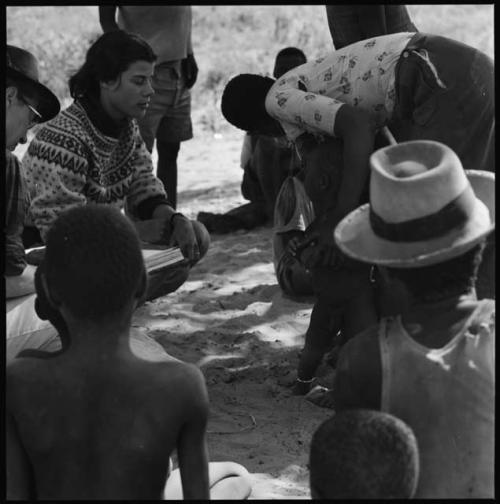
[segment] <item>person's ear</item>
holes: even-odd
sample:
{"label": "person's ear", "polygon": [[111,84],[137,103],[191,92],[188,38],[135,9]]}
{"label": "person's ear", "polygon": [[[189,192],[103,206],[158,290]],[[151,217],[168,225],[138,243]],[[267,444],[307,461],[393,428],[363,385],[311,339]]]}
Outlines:
{"label": "person's ear", "polygon": [[100,81],[99,83],[101,91],[113,91],[117,89],[118,88],[121,81],[121,76],[118,77],[118,78],[107,81]]}
{"label": "person's ear", "polygon": [[13,99],[17,97],[18,95],[18,91],[16,87],[14,86],[8,86],[6,89],[6,99],[7,103],[12,103]]}

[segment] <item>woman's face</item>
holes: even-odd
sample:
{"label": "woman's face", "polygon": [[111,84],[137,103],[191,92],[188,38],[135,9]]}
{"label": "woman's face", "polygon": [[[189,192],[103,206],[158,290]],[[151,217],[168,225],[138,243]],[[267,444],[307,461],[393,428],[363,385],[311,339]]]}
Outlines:
{"label": "woman's face", "polygon": [[154,92],[151,84],[154,68],[154,64],[146,61],[137,61],[130,64],[130,66],[113,81],[101,83],[101,101],[108,114],[115,119],[120,120],[126,118],[131,118],[140,119],[144,116],[149,105],[150,99]]}

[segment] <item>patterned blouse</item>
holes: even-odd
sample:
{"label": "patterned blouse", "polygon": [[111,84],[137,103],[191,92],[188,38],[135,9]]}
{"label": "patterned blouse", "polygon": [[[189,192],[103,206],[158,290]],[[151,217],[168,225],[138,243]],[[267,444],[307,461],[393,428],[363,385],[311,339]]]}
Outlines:
{"label": "patterned blouse", "polygon": [[397,33],[364,40],[335,51],[326,57],[308,62],[289,71],[275,82],[267,95],[265,105],[269,114],[280,122],[288,138],[293,141],[304,132],[320,135],[324,134],[334,136],[334,125],[337,112],[343,104],[348,104],[362,109],[372,114],[377,127],[383,126],[389,118],[394,108],[395,92],[395,68],[401,54],[415,33]]}

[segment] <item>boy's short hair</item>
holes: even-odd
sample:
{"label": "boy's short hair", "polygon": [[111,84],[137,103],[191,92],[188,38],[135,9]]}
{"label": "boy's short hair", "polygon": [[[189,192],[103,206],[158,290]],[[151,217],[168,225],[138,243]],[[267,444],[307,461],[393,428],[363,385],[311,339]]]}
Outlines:
{"label": "boy's short hair", "polygon": [[368,410],[346,410],[323,422],[313,435],[310,452],[310,489],[313,498],[332,499],[353,499],[362,498],[369,499],[410,498],[414,495],[418,481],[419,465],[417,443],[412,430],[401,420],[387,413]]}
{"label": "boy's short hair", "polygon": [[285,73],[295,67],[303,64],[307,62],[307,59],[303,51],[295,47],[288,47],[279,51],[276,57],[275,62],[273,73],[274,78],[278,79],[280,77]]}
{"label": "boy's short hair", "polygon": [[51,295],[64,302],[70,312],[76,317],[97,321],[111,318],[120,312],[133,297],[138,294],[145,269],[139,240],[136,230],[130,221],[115,208],[92,204],[68,210],[60,215],[48,232],[44,264],[48,287]]}
{"label": "boy's short hair", "polygon": [[235,126],[246,131],[252,131],[257,129],[263,118],[267,118],[267,113],[265,109],[265,101],[268,91],[275,82],[273,78],[252,74],[240,74],[229,81],[223,92],[221,102],[221,111],[226,120]]}

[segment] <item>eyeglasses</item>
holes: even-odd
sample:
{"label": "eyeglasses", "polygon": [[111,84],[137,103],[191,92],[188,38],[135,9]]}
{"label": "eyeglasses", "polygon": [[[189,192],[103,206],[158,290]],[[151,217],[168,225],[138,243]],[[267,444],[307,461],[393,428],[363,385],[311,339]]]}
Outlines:
{"label": "eyeglasses", "polygon": [[42,115],[30,104],[22,97],[20,97],[20,99],[29,109],[32,112],[33,116],[28,126],[28,129],[32,128],[32,127],[41,122],[42,118]]}

